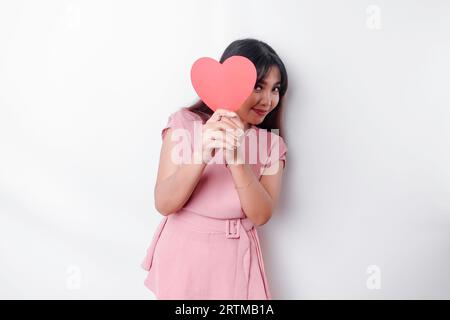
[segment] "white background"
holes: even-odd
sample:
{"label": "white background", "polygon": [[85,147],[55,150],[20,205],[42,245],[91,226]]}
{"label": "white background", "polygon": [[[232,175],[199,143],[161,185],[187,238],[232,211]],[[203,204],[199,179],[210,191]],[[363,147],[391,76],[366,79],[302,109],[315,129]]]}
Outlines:
{"label": "white background", "polygon": [[85,299],[103,298],[150,299],[154,296],[142,284],[147,273],[139,267],[161,216],[154,208],[153,192],[161,143],[160,133],[170,113],[195,101],[196,96],[189,79],[190,66],[199,56],[219,58],[226,46],[235,39],[254,37],[270,44],[285,62],[290,79],[285,116],[288,159],[281,201],[271,221],[259,229],[267,271],[274,299],[350,298],[373,299],[450,298],[450,90],[450,1],[382,1],[263,1],[1,1],[0,6],[0,298]]}

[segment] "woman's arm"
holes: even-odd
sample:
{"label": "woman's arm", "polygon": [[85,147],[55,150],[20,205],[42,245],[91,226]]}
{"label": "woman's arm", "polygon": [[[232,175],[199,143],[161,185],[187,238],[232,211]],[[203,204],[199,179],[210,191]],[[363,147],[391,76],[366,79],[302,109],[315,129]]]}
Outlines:
{"label": "woman's arm", "polygon": [[172,141],[172,129],[169,128],[164,136],[159,163],[158,175],[154,190],[155,207],[162,215],[166,216],[181,209],[190,197],[199,181],[206,164],[202,162],[197,164],[192,161],[188,164],[177,164],[172,161],[171,151],[176,142]]}
{"label": "woman's arm", "polygon": [[[229,164],[228,166],[232,174],[236,189],[240,198],[241,206],[246,215],[255,225],[259,226],[264,224],[271,218],[274,207],[277,202],[281,188],[281,184],[284,167],[284,160],[274,162],[270,168],[265,169],[274,174],[262,175],[260,181],[255,175],[249,164]],[[277,171],[273,169],[277,167]]]}
{"label": "woman's arm", "polygon": [[155,205],[156,209],[163,215],[168,215],[181,209],[188,200],[195,189],[210,158],[214,157],[216,148],[223,147],[223,143],[217,140],[212,142],[211,137],[215,137],[217,133],[227,131],[235,128],[229,123],[220,121],[221,118],[233,118],[238,116],[236,114],[225,109],[217,109],[202,127],[201,140],[202,138],[201,150],[194,149],[193,156],[189,164],[176,164],[172,159],[172,150],[176,143],[172,139],[172,129],[168,128],[164,137],[161,152],[157,180],[154,191]]}

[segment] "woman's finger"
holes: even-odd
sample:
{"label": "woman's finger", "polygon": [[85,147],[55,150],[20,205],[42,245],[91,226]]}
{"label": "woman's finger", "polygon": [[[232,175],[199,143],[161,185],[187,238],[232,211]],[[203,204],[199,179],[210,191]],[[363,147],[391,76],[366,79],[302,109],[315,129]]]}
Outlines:
{"label": "woman's finger", "polygon": [[244,125],[238,116],[234,116],[236,117],[222,117],[221,121],[227,121],[229,123],[233,124],[236,128],[237,129],[239,128],[243,130],[244,129]]}
{"label": "woman's finger", "polygon": [[235,147],[240,146],[240,142],[236,137],[231,134],[229,134],[226,132],[221,131],[215,138],[216,140],[223,141],[232,145]]}
{"label": "woman's finger", "polygon": [[237,138],[235,139],[240,139],[244,133],[244,129],[239,126],[229,118],[224,117],[224,118],[217,123],[221,123],[220,122],[226,123],[233,127],[235,129],[231,129],[231,134]]}
{"label": "woman's finger", "polygon": [[208,121],[209,122],[215,122],[219,120],[220,120],[221,117],[225,116],[232,117],[237,116],[235,113],[225,109],[217,109],[213,114]]}
{"label": "woman's finger", "polygon": [[208,140],[213,141],[217,141],[228,144],[233,147],[237,147],[240,146],[240,142],[232,135],[225,132],[221,130],[215,130],[217,131],[212,131],[209,133]]}
{"label": "woman's finger", "polygon": [[208,148],[224,148],[229,150],[233,150],[237,148],[232,144],[227,142],[220,139],[217,140],[213,140],[209,143],[208,144]]}
{"label": "woman's finger", "polygon": [[224,122],[228,124],[233,127],[234,127],[233,134],[237,136],[239,136],[243,134],[244,130],[244,126],[241,121],[234,118],[223,117],[219,122]]}
{"label": "woman's finger", "polygon": [[226,132],[235,136],[237,136],[236,132],[235,134],[236,127],[233,125],[224,121],[220,121],[213,123],[209,128],[213,130],[217,130],[226,131]]}

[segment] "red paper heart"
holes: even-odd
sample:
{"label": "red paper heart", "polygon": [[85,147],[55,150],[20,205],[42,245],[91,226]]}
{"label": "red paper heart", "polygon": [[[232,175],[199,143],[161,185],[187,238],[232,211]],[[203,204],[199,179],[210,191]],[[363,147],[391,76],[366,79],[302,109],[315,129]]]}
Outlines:
{"label": "red paper heart", "polygon": [[191,81],[194,88],[198,95],[207,106],[214,111],[219,108],[237,111],[252,92],[257,78],[257,72],[255,66],[248,58],[241,56],[231,56],[222,64],[211,58],[205,57],[198,59],[193,65],[191,69]]}

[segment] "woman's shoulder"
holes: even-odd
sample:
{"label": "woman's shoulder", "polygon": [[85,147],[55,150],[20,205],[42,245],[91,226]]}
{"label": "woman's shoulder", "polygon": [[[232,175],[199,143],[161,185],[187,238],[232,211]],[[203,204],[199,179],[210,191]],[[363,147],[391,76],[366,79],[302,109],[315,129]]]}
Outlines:
{"label": "woman's shoulder", "polygon": [[256,131],[257,134],[258,132],[259,137],[266,137],[267,140],[270,141],[272,146],[277,143],[281,145],[285,145],[285,141],[284,141],[283,137],[281,137],[279,133],[279,129],[270,129],[260,128],[256,126],[253,125],[253,127]]}
{"label": "woman's shoulder", "polygon": [[279,130],[275,129],[267,129],[256,127],[257,134],[260,144],[262,138],[265,142],[261,144],[267,147],[268,157],[265,166],[270,166],[271,163],[276,160],[282,160],[286,161],[286,156],[288,148],[283,138],[279,133]]}
{"label": "woman's shoulder", "polygon": [[195,128],[196,121],[201,121],[200,116],[193,112],[188,109],[188,107],[183,107],[173,112],[169,115],[167,123],[164,127],[161,132],[163,139],[166,131],[170,128],[175,129],[186,129],[192,132]]}
{"label": "woman's shoulder", "polygon": [[171,118],[180,120],[185,121],[192,121],[201,120],[201,118],[199,115],[192,111],[187,107],[183,107],[171,113],[170,116]]}

